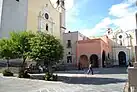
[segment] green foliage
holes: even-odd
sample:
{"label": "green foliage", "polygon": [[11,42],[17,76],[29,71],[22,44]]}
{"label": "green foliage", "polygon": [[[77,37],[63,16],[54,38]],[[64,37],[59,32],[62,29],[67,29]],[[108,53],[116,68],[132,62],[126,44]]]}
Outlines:
{"label": "green foliage", "polygon": [[13,76],[13,73],[8,69],[7,69],[3,71],[3,76]]}
{"label": "green foliage", "polygon": [[21,78],[30,78],[30,76],[27,71],[28,70],[20,69],[18,77]]}
{"label": "green foliage", "polygon": [[11,40],[7,39],[0,39],[0,58],[8,60],[10,59],[14,59],[16,57],[14,49],[14,46]]}
{"label": "green foliage", "polygon": [[7,67],[9,67],[9,60],[12,59],[16,58],[16,55],[14,50],[14,46],[12,41],[8,39],[0,39],[0,58],[2,59],[6,59],[7,61]]}
{"label": "green foliage", "polygon": [[30,40],[31,50],[31,52],[29,54],[30,58],[36,61],[44,61],[44,64],[51,65],[55,64],[57,62],[63,58],[63,47],[58,39],[57,40],[54,36],[40,32],[36,34],[38,35],[34,37]]}
{"label": "green foliage", "polygon": [[48,81],[57,81],[58,76],[57,75],[53,75],[53,73],[46,72],[45,76],[45,80]]}
{"label": "green foliage", "polygon": [[22,31],[20,32],[13,32],[9,35],[11,36],[10,39],[14,44],[14,50],[16,53],[16,57],[19,58],[23,58],[23,63],[24,65],[26,58],[27,60],[28,54],[28,53],[31,49],[30,50],[30,45],[29,40],[36,35],[31,32]]}

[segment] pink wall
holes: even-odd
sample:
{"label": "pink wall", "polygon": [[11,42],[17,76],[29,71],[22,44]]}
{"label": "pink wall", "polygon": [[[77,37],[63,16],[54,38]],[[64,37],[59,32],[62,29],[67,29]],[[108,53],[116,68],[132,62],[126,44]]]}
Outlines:
{"label": "pink wall", "polygon": [[100,41],[98,40],[88,40],[84,41],[78,41],[77,46],[77,56],[79,56],[85,54],[90,54],[94,53],[99,54],[101,50]]}
{"label": "pink wall", "polygon": [[[80,56],[83,55],[87,55],[89,59],[90,54],[91,55],[94,54],[102,56],[103,49],[105,51],[106,55],[107,57],[107,55],[110,51],[111,50],[109,44],[109,39],[105,36],[103,37],[102,37],[98,39],[92,39],[88,40],[80,41],[77,42],[77,48],[76,53],[77,63],[78,61]],[[99,64],[101,64],[101,61],[103,60],[99,60]],[[100,56],[99,58],[101,59]]]}
{"label": "pink wall", "polygon": [[102,45],[102,52],[104,48],[104,51],[105,49],[107,53],[110,52],[111,52],[111,44],[109,42],[110,39],[106,36],[102,36],[101,38],[103,42]]}

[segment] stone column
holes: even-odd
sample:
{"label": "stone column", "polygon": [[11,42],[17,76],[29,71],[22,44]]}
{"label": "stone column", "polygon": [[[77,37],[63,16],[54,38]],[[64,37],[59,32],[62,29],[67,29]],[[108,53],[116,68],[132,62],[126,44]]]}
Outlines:
{"label": "stone column", "polygon": [[[135,61],[133,67],[128,67],[128,75],[129,89],[130,91],[128,92],[137,92],[137,12],[135,16],[136,26],[135,32],[136,40],[135,53]],[[136,4],[137,4],[137,3],[136,2]]]}
{"label": "stone column", "polygon": [[136,21],[136,27],[135,32],[136,40],[135,53],[135,60],[134,67],[137,68],[137,12],[136,14],[136,19],[135,17]]}

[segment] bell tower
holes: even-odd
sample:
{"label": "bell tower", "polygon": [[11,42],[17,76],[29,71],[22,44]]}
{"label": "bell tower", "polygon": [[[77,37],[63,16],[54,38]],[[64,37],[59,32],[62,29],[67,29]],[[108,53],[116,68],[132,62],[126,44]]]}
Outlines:
{"label": "bell tower", "polygon": [[65,20],[66,13],[65,4],[65,0],[57,0],[56,5],[57,3],[57,9],[59,10],[60,14],[60,34],[62,40],[63,38],[63,33],[65,32],[66,28],[66,18]]}

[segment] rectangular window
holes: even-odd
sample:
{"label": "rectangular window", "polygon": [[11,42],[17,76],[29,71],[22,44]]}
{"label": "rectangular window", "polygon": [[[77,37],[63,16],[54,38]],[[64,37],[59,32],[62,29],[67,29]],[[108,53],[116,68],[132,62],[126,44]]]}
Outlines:
{"label": "rectangular window", "polygon": [[67,44],[67,48],[71,48],[71,40],[68,40]]}
{"label": "rectangular window", "polygon": [[72,56],[67,56],[67,63],[72,63]]}

